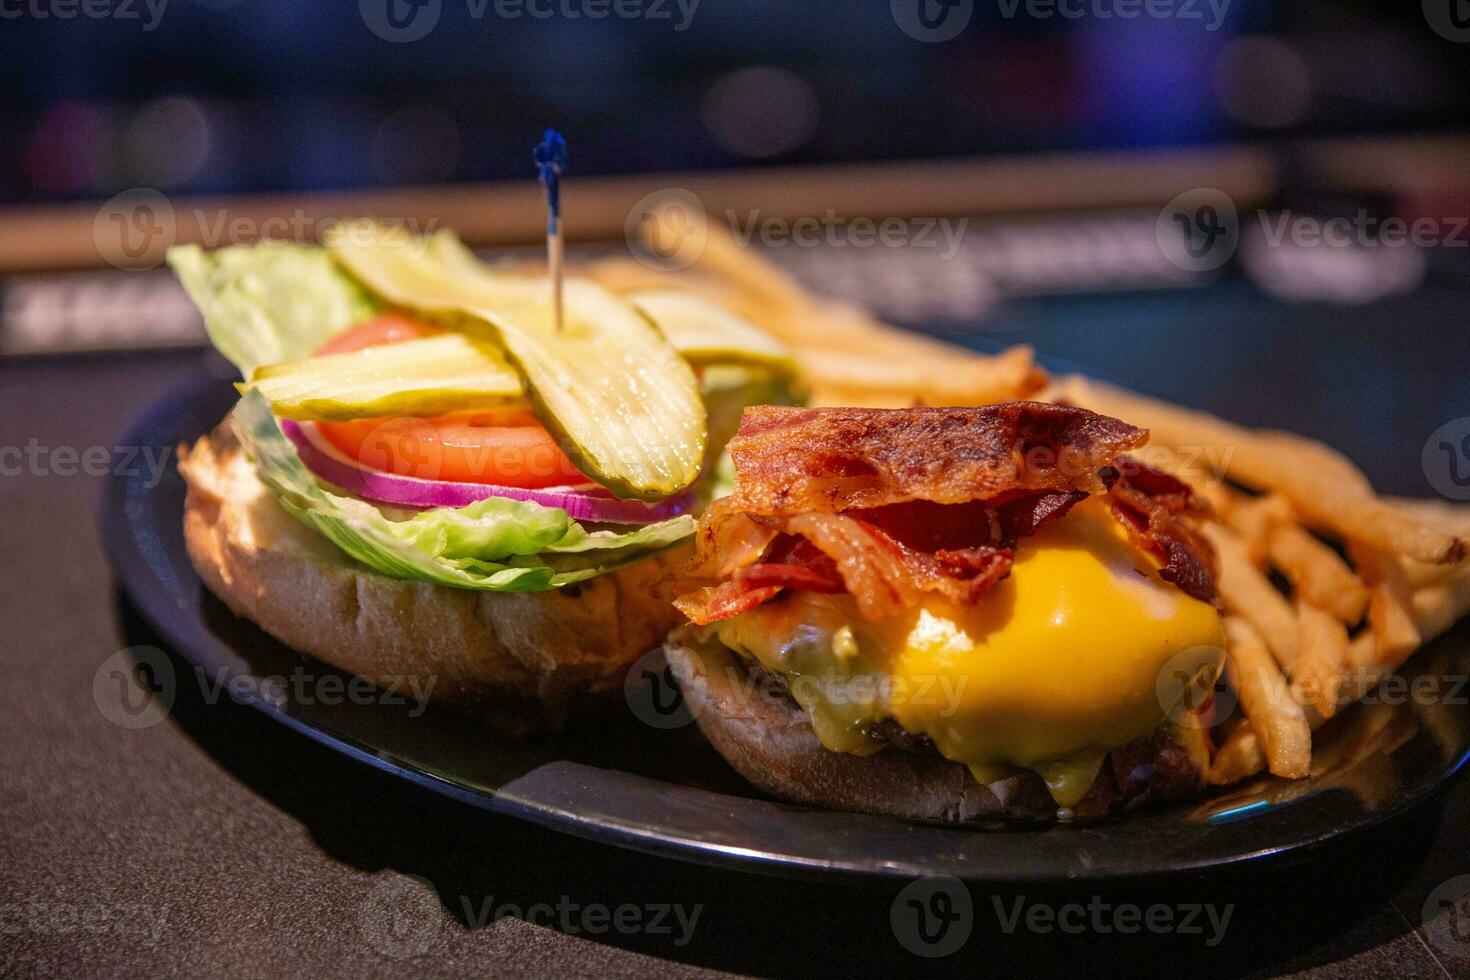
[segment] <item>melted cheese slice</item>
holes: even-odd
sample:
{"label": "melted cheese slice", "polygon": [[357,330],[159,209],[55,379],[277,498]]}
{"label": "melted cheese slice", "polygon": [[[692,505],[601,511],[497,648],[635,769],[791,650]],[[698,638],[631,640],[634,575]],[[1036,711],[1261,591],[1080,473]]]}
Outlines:
{"label": "melted cheese slice", "polygon": [[867,755],[884,746],[869,734],[874,724],[889,717],[910,732],[928,735],[942,756],[969,766],[979,781],[989,782],[1023,766],[1041,774],[1059,805],[1072,805],[1090,789],[1106,751],[1151,734],[1164,720],[1166,707],[1158,695],[1160,672],[1173,655],[1213,647],[1223,656],[1224,638],[1218,611],[1158,578],[1158,564],[1133,546],[1101,501],[1090,500],[1020,543],[1011,575],[972,607],[961,608],[936,600],[906,614],[875,623],[862,619],[850,597],[796,592],[712,627],[722,643],[783,677],[827,749]]}

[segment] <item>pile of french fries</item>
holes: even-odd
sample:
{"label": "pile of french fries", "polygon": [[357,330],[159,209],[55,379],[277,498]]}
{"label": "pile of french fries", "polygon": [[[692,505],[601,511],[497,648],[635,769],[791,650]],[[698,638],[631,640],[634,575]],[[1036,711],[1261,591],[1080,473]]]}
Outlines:
{"label": "pile of french fries", "polygon": [[[1380,499],[1357,468],[1325,445],[1287,433],[1248,430],[1206,415],[1074,376],[1058,379],[1047,394],[1151,429],[1150,447],[1170,451],[1177,465],[1171,467],[1210,502],[1215,514],[1203,529],[1216,551],[1218,588],[1225,612],[1228,678],[1245,716],[1224,730],[1208,773],[1211,783],[1230,784],[1264,769],[1290,779],[1311,774],[1312,731],[1372,690],[1413,653],[1470,611],[1470,509],[1441,501]],[[1271,581],[1273,572],[1289,585],[1290,598]],[[1199,464],[1202,458],[1220,463],[1213,473]]]}
{"label": "pile of french fries", "polygon": [[1450,627],[1470,609],[1470,507],[1439,501],[1380,498],[1352,462],[1321,443],[1288,433],[1249,430],[1209,415],[1141,396],[1077,376],[1048,379],[1024,345],[990,356],[883,325],[861,309],[811,295],[759,255],[716,228],[705,227],[703,248],[693,266],[671,274],[625,257],[595,263],[587,272],[617,291],[650,288],[695,289],[741,313],[787,343],[805,371],[813,404],[895,408],[914,404],[975,405],[1033,397],[1079,405],[1151,430],[1145,461],[1183,477],[1212,505],[1213,513],[1201,529],[1216,550],[1218,586],[1227,638],[1226,678],[1242,711],[1219,723],[1207,778],[1212,784],[1227,785],[1265,770],[1288,779],[1311,775],[1313,731],[1346,707],[1360,700],[1420,647]]}
{"label": "pile of french fries", "polygon": [[696,290],[757,324],[792,348],[811,390],[812,404],[872,407],[909,407],[919,398],[932,405],[975,405],[1032,396],[1044,387],[1047,375],[1036,366],[1031,349],[1019,346],[992,357],[883,324],[860,308],[812,295],[750,248],[740,246],[728,232],[707,226],[691,229],[689,222],[702,219],[686,216],[679,225],[681,237],[704,242],[694,266],[666,273],[629,258],[615,258],[596,263],[585,273],[618,292],[655,288]]}

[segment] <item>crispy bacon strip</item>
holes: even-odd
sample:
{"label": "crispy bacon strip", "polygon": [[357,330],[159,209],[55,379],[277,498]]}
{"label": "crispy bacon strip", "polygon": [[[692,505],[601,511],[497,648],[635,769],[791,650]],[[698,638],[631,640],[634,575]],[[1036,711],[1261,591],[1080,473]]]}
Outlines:
{"label": "crispy bacon strip", "polygon": [[774,541],[758,563],[739,569],[735,574],[735,580],[750,589],[774,585],[796,590],[825,593],[843,592],[844,583],[832,559],[803,538],[783,534]]}
{"label": "crispy bacon strip", "polygon": [[704,625],[734,617],[755,608],[782,592],[782,585],[773,585],[751,588],[738,580],[733,579],[717,585],[703,587],[674,599],[673,605],[682,612],[695,624]]}
{"label": "crispy bacon strip", "polygon": [[[1010,573],[1012,548],[977,539],[975,534],[951,538],[952,547],[916,548],[888,531],[880,523],[851,515],[809,514],[780,520],[780,534],[759,562],[736,570],[732,577],[711,589],[696,590],[675,603],[691,620],[702,625],[746,611],[774,595],[768,592],[757,600],[750,595],[774,587],[821,592],[846,591],[855,597],[861,614],[872,620],[891,616],[918,602],[925,592],[939,594],[958,604],[970,604]],[[877,513],[878,518],[906,534],[916,526],[892,513]],[[981,533],[988,536],[990,524],[983,509],[978,509]]]}
{"label": "crispy bacon strip", "polygon": [[1012,548],[995,543],[970,543],[928,551],[912,547],[871,521],[852,515],[810,514],[787,519],[786,526],[790,532],[806,537],[816,548],[832,558],[847,590],[856,599],[860,611],[868,619],[882,619],[918,603],[925,593],[936,593],[958,604],[971,604],[1010,572]]}
{"label": "crispy bacon strip", "polygon": [[728,578],[741,568],[757,561],[780,532],[779,521],[759,521],[741,510],[731,495],[716,500],[707,508],[701,518],[696,531],[695,559],[685,573],[689,578],[719,580]]}
{"label": "crispy bacon strip", "polygon": [[1064,516],[1077,503],[1086,498],[1088,494],[1078,491],[1048,493],[1020,493],[1000,501],[989,501],[990,506],[995,510],[1003,538],[1012,541],[1031,534],[1043,525]]}
{"label": "crispy bacon strip", "polygon": [[747,588],[761,588],[773,586],[801,591],[821,593],[837,593],[844,590],[844,582],[830,561],[825,565],[814,566],[784,563],[770,563],[764,562],[742,569],[736,573],[735,580]]}
{"label": "crispy bacon strip", "polygon": [[890,539],[854,518],[829,514],[804,514],[786,519],[785,529],[808,540],[820,551],[832,559],[847,591],[854,596],[863,615],[871,620],[896,614],[919,595],[913,586],[914,570],[907,567],[902,549]]}
{"label": "crispy bacon strip", "polygon": [[762,405],[746,409],[738,435],[728,444],[738,477],[734,497],[739,509],[753,515],[791,515],[875,508],[915,500],[950,505],[988,499],[1019,489],[1092,493],[1106,490],[1097,473],[1123,451],[1143,445],[1147,431],[1082,409],[1032,401],[968,408],[858,409],[803,409]]}
{"label": "crispy bacon strip", "polygon": [[1103,475],[1112,483],[1108,496],[1111,509],[1135,543],[1162,561],[1160,577],[1176,585],[1188,595],[1212,603],[1216,595],[1211,547],[1190,523],[1191,519],[1208,513],[1207,505],[1182,481],[1125,455]]}
{"label": "crispy bacon strip", "polygon": [[865,618],[882,619],[914,606],[930,593],[967,606],[1008,575],[1017,541],[1063,515],[1092,492],[1107,492],[1114,511],[1134,539],[1164,564],[1160,575],[1192,595],[1211,600],[1214,588],[1208,548],[1188,522],[1203,506],[1184,483],[1116,453],[1118,448],[1142,443],[1146,432],[1084,410],[1032,402],[970,409],[804,410],[764,407],[748,409],[732,449],[737,467],[737,492],[713,504],[701,521],[691,577],[704,581],[675,603],[695,624],[708,624],[754,608],[785,589],[851,593]]}

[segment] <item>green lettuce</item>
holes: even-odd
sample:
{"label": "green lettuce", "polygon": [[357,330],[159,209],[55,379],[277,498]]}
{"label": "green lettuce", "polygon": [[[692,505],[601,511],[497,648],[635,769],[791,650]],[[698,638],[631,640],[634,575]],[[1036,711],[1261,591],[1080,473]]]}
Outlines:
{"label": "green lettuce", "polygon": [[263,243],[252,246],[236,246],[206,252],[194,244],[169,249],[167,260],[203,316],[211,343],[249,379],[255,367],[307,358],[330,337],[381,312],[379,303],[355,280],[346,274],[323,248],[282,243]]}
{"label": "green lettuce", "polygon": [[686,515],[624,532],[586,529],[563,510],[504,498],[490,498],[459,508],[435,508],[395,521],[369,502],[333,493],[319,483],[282,433],[264,397],[254,392],[245,396],[234,412],[234,430],[256,465],[258,473],[288,511],[357,560],[386,575],[463,588],[494,591],[540,591],[579,582],[678,542],[694,532],[694,518]]}

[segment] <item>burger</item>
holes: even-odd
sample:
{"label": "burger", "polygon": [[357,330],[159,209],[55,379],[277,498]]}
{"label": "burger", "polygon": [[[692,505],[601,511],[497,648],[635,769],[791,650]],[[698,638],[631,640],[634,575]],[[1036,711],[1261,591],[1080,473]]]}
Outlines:
{"label": "burger", "polygon": [[335,228],[323,246],[269,243],[206,252],[192,245],[172,250],[168,260],[202,313],[211,342],[240,372],[240,400],[216,431],[181,449],[179,466],[188,488],[184,525],[189,554],[205,585],[232,609],[291,647],[378,683],[410,674],[431,682],[434,699],[524,705],[557,713],[578,693],[616,684],[631,661],[658,645],[679,616],[669,604],[671,572],[682,563],[697,509],[712,495],[713,462],[749,400],[788,396],[791,373],[783,349],[750,325],[696,297],[658,291],[623,296],[575,276],[559,286],[545,276],[483,264],[448,231],[424,238],[370,221]]}
{"label": "burger", "polygon": [[1078,408],[1031,401],[971,408],[854,409],[748,408],[729,450],[735,473],[733,493],[714,502],[700,518],[693,559],[674,603],[690,620],[672,633],[664,651],[687,702],[712,745],[753,785],[774,796],[804,803],[941,821],[1090,817],[1189,796],[1200,789],[1207,758],[1200,704],[1172,704],[1160,682],[1181,667],[1212,682],[1226,645],[1215,597],[1211,551],[1197,530],[1206,508],[1182,481],[1128,456],[1146,442],[1146,430]]}

